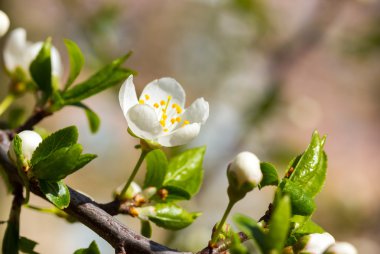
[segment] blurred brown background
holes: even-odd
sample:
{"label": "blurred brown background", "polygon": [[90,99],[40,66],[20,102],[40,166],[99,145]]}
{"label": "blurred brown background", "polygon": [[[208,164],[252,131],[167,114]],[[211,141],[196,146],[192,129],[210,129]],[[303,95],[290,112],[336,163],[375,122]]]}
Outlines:
{"label": "blurred brown background", "polygon": [[[69,38],[77,42],[85,53],[86,63],[81,80],[97,68],[130,50],[134,51],[133,57],[126,64],[139,72],[134,81],[139,91],[151,80],[165,76],[175,77],[187,91],[188,105],[197,97],[205,97],[210,103],[210,117],[197,139],[189,147],[207,145],[204,184],[196,200],[182,204],[192,211],[203,211],[203,215],[190,227],[174,234],[154,227],[153,239],[185,250],[198,250],[206,245],[213,224],[220,218],[227,203],[225,170],[227,164],[239,151],[248,150],[257,154],[261,160],[273,162],[282,172],[291,158],[305,149],[314,129],[328,135],[326,147],[329,158],[328,174],[325,188],[317,199],[318,207],[314,219],[339,240],[346,240],[356,245],[360,253],[380,253],[380,189],[379,180],[380,116],[380,0],[284,0],[280,1],[248,0],[117,1],[95,0],[35,0],[31,1],[13,0],[1,0],[0,8],[10,16],[12,28],[23,27],[27,29],[29,39],[35,41],[51,36],[61,53],[67,73],[68,61],[62,38]],[[80,128],[80,140],[87,152],[99,154],[98,158],[83,170],[69,177],[67,183],[101,201],[110,201],[112,190],[126,180],[138,156],[133,146],[138,142],[127,134],[127,126],[117,99],[118,87],[91,98],[86,102],[103,118],[100,130],[95,136],[90,133],[84,113],[77,109],[67,108],[42,122],[40,126],[52,131],[74,124]],[[23,209],[21,234],[40,243],[36,249],[40,253],[70,254],[78,248],[87,246],[95,238],[104,253],[114,253],[109,245],[84,226],[77,224],[70,225],[50,215]],[[254,191],[235,207],[233,212],[241,212],[258,219],[264,212],[273,195],[273,189],[269,188],[260,192]],[[0,220],[7,220],[11,200],[1,180],[0,187]],[[34,104],[32,96],[17,101],[15,107],[25,107],[30,111]],[[0,99],[6,96],[8,79],[1,74]],[[118,217],[137,231],[140,225],[130,218]],[[47,207],[47,203],[33,196],[31,204]],[[0,224],[0,239],[6,227]],[[137,180],[142,180],[144,169]],[[6,37],[0,39],[2,46]]]}

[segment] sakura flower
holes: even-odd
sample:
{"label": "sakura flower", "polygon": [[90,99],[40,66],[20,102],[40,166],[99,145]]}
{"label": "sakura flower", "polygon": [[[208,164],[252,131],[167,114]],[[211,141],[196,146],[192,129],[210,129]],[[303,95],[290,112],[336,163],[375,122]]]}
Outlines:
{"label": "sakura flower", "polygon": [[[43,42],[37,42],[33,43],[26,40],[26,33],[25,29],[21,28],[17,28],[11,32],[7,41],[4,48],[4,61],[6,69],[11,73],[14,73],[17,68],[21,68],[29,78],[29,67],[32,61],[35,59],[43,45]],[[51,47],[51,58],[52,72],[53,76],[60,77],[62,74],[62,65],[59,52],[55,47]]]}
{"label": "sakura flower", "polygon": [[8,16],[4,12],[0,10],[0,37],[1,37],[8,31],[10,24],[10,22]]}
{"label": "sakura flower", "polygon": [[200,132],[201,125],[205,123],[209,115],[209,103],[202,98],[198,98],[188,108],[184,109],[185,103],[185,92],[179,83],[175,80],[167,77],[155,80],[149,83],[144,89],[138,100],[133,81],[132,74],[123,84],[119,93],[119,102],[130,129],[135,135],[142,139],[158,143],[163,146],[170,147],[183,145],[194,139]]}

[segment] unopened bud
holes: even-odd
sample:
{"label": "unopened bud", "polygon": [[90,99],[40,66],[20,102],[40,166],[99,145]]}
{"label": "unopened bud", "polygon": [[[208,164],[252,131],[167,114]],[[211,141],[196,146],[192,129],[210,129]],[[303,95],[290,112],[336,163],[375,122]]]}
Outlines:
{"label": "unopened bud", "polygon": [[296,253],[303,254],[322,254],[327,248],[328,247],[334,243],[335,243],[335,241],[334,237],[330,234],[326,232],[324,233],[315,233],[301,237],[299,241],[296,244],[295,249],[297,250]]}
{"label": "unopened bud", "polygon": [[[32,155],[35,150],[42,141],[42,139],[40,135],[36,132],[32,131],[23,131],[17,134],[20,138],[22,142],[22,154],[24,158],[26,161],[30,161],[32,157]],[[17,158],[16,154],[14,150],[14,140],[13,140],[10,145],[9,152],[9,156],[12,161],[16,163],[17,162]]]}
{"label": "unopened bud", "polygon": [[229,196],[236,201],[244,197],[246,193],[250,191],[254,188],[259,184],[263,177],[260,167],[260,162],[258,158],[253,153],[249,152],[241,152],[233,160],[228,167],[227,171],[227,175],[229,183],[229,187],[228,192]]}
{"label": "unopened bud", "polygon": [[132,199],[134,196],[142,191],[140,186],[137,183],[133,182],[132,182],[128,188],[128,189],[124,195],[122,196],[124,197],[120,197],[121,192],[124,186],[122,185],[117,188],[113,193],[113,197],[118,199],[121,200],[125,200]]}
{"label": "unopened bud", "polygon": [[337,242],[328,247],[328,249],[322,254],[356,254],[358,253],[355,247],[351,244],[347,242]]}
{"label": "unopened bud", "polygon": [[8,17],[7,14],[0,10],[0,37],[4,35],[8,30],[10,25],[10,22]]}

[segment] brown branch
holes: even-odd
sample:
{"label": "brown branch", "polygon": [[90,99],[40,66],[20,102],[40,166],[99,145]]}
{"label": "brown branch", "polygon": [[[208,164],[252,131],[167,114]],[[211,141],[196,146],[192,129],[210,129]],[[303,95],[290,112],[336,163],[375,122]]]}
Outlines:
{"label": "brown branch", "polygon": [[24,124],[16,129],[15,132],[18,133],[24,130],[32,130],[35,125],[41,121],[46,117],[52,115],[52,113],[47,111],[43,109],[39,109],[37,108],[34,113],[34,114],[29,117]]}

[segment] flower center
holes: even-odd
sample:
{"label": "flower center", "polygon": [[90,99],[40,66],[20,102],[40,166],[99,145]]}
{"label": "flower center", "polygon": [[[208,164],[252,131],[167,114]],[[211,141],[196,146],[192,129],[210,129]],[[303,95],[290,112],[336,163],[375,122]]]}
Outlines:
{"label": "flower center", "polygon": [[[168,95],[166,101],[162,100],[158,102],[154,102],[148,103],[149,105],[153,106],[158,114],[159,118],[160,125],[164,128],[163,130],[164,132],[168,132],[169,130],[173,130],[178,124],[182,123],[181,127],[182,127],[191,123],[187,120],[181,121],[183,120],[181,117],[183,110],[177,103],[171,103],[172,97],[172,96]],[[146,99],[140,99],[139,102],[141,104],[145,104],[145,101],[149,101],[150,97],[147,93],[142,97]]]}

